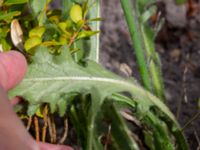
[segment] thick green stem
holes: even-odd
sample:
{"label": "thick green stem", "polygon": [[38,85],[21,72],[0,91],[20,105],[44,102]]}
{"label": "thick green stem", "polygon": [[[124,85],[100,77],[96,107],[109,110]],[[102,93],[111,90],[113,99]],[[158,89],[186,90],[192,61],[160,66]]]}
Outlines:
{"label": "thick green stem", "polygon": [[[122,7],[124,12],[131,36],[132,42],[134,43],[135,51],[136,56],[139,69],[139,70],[144,87],[148,90],[151,91],[151,84],[148,69],[145,59],[144,43],[142,43],[142,37],[138,20],[139,19],[137,14],[137,10],[133,9],[132,10],[131,3],[128,1],[130,0],[120,0],[121,2]],[[136,8],[136,3],[135,5]],[[133,2],[135,3],[137,2]]]}

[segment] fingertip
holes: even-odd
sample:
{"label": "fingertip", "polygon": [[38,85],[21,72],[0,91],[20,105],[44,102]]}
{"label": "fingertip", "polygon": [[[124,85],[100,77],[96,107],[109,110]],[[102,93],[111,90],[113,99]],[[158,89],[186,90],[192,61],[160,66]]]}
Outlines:
{"label": "fingertip", "polygon": [[1,77],[0,78],[0,82],[5,89],[8,90],[12,88],[18,84],[23,78],[25,75],[27,68],[27,63],[25,57],[20,53],[16,51],[8,51],[10,52],[1,53],[0,56],[0,73]]}

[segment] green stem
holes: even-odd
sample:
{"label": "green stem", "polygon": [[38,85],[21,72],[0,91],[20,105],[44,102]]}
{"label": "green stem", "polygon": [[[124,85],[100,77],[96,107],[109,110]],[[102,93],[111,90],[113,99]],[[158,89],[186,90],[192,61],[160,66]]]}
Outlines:
{"label": "green stem", "polygon": [[153,89],[152,88],[153,93],[157,96],[162,100],[164,101],[165,99],[164,90],[164,86],[162,77],[160,61],[159,57],[155,50],[154,40],[153,37],[152,37],[148,27],[142,24],[141,26],[142,36],[143,37],[142,39],[145,46],[145,53],[147,58],[147,62],[145,63],[149,64],[149,73],[151,78],[151,82]]}
{"label": "green stem", "polygon": [[88,126],[88,132],[87,139],[87,143],[86,150],[92,150],[93,146],[93,142],[94,128],[94,121],[95,117],[92,117]]}
{"label": "green stem", "polygon": [[[145,59],[144,43],[142,43],[142,35],[140,29],[140,27],[138,21],[138,17],[136,8],[136,4],[135,5],[135,9],[132,9],[130,1],[126,0],[120,0],[121,2],[122,7],[124,12],[131,36],[132,41],[134,44],[136,56],[137,61],[141,78],[144,86],[147,90],[151,91],[151,84],[149,76],[149,74],[147,66]],[[135,3],[137,2],[133,2]]]}
{"label": "green stem", "polygon": [[[96,61],[98,64],[99,60],[99,50],[100,42],[99,44],[100,40],[99,42],[100,36],[99,32],[98,34],[95,34],[97,35],[91,37],[91,42],[89,54],[88,58],[91,60]],[[89,13],[90,18],[100,18],[100,0],[96,0],[95,2],[95,6],[92,7]],[[90,25],[93,31],[99,31],[100,29],[100,22],[98,21],[94,21],[90,23]],[[93,2],[92,0],[91,2]]]}

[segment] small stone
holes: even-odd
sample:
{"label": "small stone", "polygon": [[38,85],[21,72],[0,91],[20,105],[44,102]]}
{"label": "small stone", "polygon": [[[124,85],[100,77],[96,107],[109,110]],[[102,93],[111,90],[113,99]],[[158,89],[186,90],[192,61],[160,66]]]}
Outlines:
{"label": "small stone", "polygon": [[181,50],[179,49],[173,49],[170,53],[170,58],[176,62],[179,61],[181,54]]}
{"label": "small stone", "polygon": [[122,63],[121,65],[120,63],[120,69],[119,67],[120,71],[121,71],[128,77],[130,77],[132,74],[132,70],[126,63]]}
{"label": "small stone", "polygon": [[164,4],[165,2],[166,8],[166,18],[169,23],[173,26],[176,27],[180,27],[182,28],[186,26],[187,24],[187,6],[183,4],[184,5],[177,5],[174,0],[163,0]]}

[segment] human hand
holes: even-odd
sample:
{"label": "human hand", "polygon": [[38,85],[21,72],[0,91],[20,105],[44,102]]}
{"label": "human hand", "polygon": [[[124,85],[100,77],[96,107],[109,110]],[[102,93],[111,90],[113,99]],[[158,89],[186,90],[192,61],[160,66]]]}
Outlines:
{"label": "human hand", "polygon": [[12,108],[12,106],[7,96],[7,91],[15,87],[23,78],[26,72],[27,66],[26,60],[25,60],[24,56],[19,53],[15,51],[11,51],[4,53],[0,53],[0,150],[71,150],[73,149],[67,146],[54,145],[40,142],[38,143],[34,140],[26,130],[24,126],[20,120],[14,112]]}

